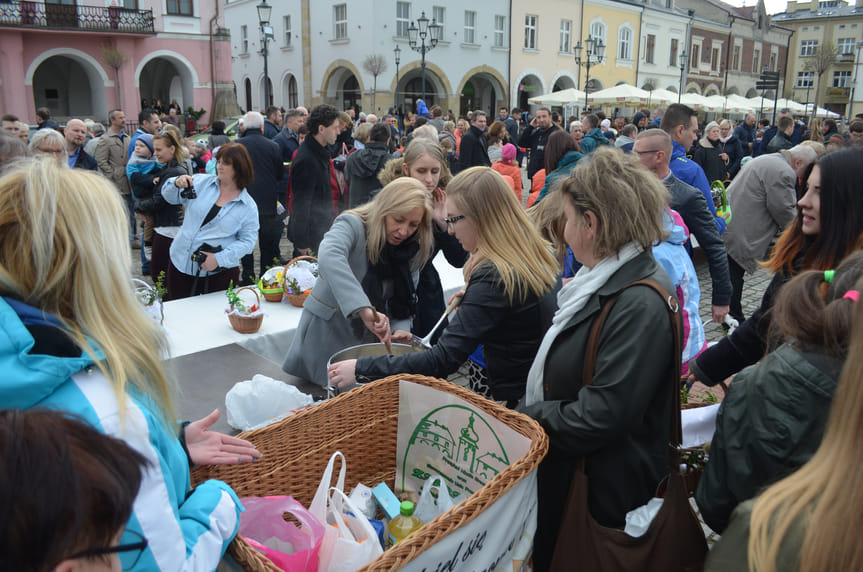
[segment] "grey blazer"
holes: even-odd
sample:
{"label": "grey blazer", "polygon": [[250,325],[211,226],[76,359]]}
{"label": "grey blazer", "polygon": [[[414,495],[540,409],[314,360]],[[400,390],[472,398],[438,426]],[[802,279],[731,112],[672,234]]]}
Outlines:
{"label": "grey blazer", "polygon": [[[310,381],[323,387],[328,384],[326,366],[328,359],[335,353],[353,345],[376,342],[377,338],[361,324],[353,325],[354,321],[362,322],[355,312],[372,305],[361,284],[369,266],[366,248],[366,229],[361,220],[353,214],[345,213],[336,218],[332,226],[321,242],[318,255],[319,267],[319,277],[314,288],[304,304],[300,322],[282,367],[286,372]],[[416,285],[420,273],[414,270],[412,277]],[[362,331],[362,337],[356,336],[358,331]]]}

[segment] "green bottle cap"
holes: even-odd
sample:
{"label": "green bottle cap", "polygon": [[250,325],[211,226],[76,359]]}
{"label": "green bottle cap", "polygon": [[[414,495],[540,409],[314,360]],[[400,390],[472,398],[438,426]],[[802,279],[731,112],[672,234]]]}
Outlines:
{"label": "green bottle cap", "polygon": [[414,511],[414,504],[410,501],[403,501],[400,505],[400,514],[403,516],[411,516]]}

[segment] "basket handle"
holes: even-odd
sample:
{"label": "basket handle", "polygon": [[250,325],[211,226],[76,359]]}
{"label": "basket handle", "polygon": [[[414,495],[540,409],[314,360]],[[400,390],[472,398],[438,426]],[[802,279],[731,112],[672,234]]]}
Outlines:
{"label": "basket handle", "polygon": [[317,262],[318,259],[315,257],[307,255],[303,255],[294,258],[284,265],[285,269],[285,270],[296,262],[302,260],[311,260]]}
{"label": "basket handle", "polygon": [[[248,290],[254,293],[256,297],[256,303],[260,308],[261,304],[260,297],[256,288],[252,286],[244,286],[235,290],[235,294],[239,295],[239,291],[240,292],[244,290]],[[231,310],[234,310],[234,305],[232,302],[231,306]]]}

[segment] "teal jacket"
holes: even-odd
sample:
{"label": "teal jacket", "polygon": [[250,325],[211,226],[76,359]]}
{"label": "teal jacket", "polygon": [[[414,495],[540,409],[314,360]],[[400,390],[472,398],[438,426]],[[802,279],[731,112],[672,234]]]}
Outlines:
{"label": "teal jacket", "polygon": [[0,407],[22,409],[38,407],[65,411],[79,416],[104,433],[122,439],[149,461],[127,528],[147,537],[148,546],[133,570],[146,571],[214,570],[237,531],[242,507],[234,492],[224,483],[213,480],[204,482],[192,489],[190,484],[189,461],[178,439],[177,427],[167,427],[151,401],[130,387],[125,394],[125,414],[121,421],[117,399],[113,386],[95,365],[91,357],[78,349],[62,332],[62,326],[57,319],[23,303],[7,298],[0,298],[0,369],[4,374],[0,389]]}
{"label": "teal jacket", "polygon": [[577,163],[584,155],[577,151],[573,150],[567,152],[559,162],[555,170],[548,174],[545,180],[545,184],[537,198],[536,203],[542,200],[551,190],[554,183],[568,176]]}

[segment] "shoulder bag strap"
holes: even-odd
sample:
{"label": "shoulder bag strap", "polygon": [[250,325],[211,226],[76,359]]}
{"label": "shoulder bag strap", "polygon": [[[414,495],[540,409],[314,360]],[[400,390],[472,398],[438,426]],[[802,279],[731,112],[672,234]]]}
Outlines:
{"label": "shoulder bag strap", "polygon": [[594,371],[598,348],[599,338],[603,324],[614,303],[623,290],[639,285],[648,286],[657,292],[665,302],[673,334],[675,365],[672,383],[673,388],[672,397],[670,441],[669,445],[672,451],[669,461],[670,465],[677,466],[679,455],[678,448],[682,441],[682,435],[680,405],[680,374],[682,362],[682,350],[681,327],[678,301],[671,295],[656,281],[649,279],[643,279],[631,283],[623,287],[605,302],[600,314],[592,326],[586,348],[583,375],[583,386],[590,385]]}

